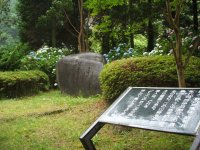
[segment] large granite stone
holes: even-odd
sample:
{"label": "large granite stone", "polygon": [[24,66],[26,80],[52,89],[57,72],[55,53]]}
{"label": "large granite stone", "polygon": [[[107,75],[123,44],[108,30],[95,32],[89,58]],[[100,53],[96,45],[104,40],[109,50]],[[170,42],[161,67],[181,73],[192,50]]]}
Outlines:
{"label": "large granite stone", "polygon": [[99,74],[102,69],[104,61],[104,59],[102,55],[94,53],[83,53],[79,54],[71,55],[65,57],[58,61],[56,65],[56,73],[58,85],[61,91],[61,92],[66,93],[72,95],[78,95],[87,96],[94,95],[100,93],[99,76]]}

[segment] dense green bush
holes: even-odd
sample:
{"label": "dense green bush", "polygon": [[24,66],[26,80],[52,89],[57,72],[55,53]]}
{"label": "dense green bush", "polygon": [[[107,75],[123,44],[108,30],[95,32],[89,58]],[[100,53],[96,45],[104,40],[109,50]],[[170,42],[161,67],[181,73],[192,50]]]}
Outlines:
{"label": "dense green bush", "polygon": [[11,71],[19,69],[21,64],[21,60],[27,53],[30,49],[28,45],[27,44],[19,43],[13,43],[13,44],[2,46],[0,48],[0,71],[9,71],[7,70]]}
{"label": "dense green bush", "polygon": [[40,71],[9,71],[7,72],[0,72],[0,98],[3,97],[16,97],[34,94],[40,91],[44,91],[49,89],[49,80],[48,76],[44,73]]}
{"label": "dense green bush", "polygon": [[[126,88],[130,86],[135,87],[177,87],[178,85],[176,70],[174,58],[171,56],[147,56],[149,57],[132,58],[115,61],[106,65],[105,66],[100,75],[100,79],[101,87],[103,94],[106,99],[112,100],[119,96]],[[188,66],[185,73],[187,85],[189,87],[200,87],[200,58],[192,57]]]}

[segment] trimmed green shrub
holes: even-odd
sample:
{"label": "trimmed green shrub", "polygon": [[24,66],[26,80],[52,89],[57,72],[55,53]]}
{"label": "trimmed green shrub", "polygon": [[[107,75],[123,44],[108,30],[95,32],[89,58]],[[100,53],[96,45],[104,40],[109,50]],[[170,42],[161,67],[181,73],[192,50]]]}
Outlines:
{"label": "trimmed green shrub", "polygon": [[39,71],[9,71],[7,72],[0,72],[0,98],[5,97],[11,98],[34,94],[40,91],[45,91],[49,89],[49,79],[47,75],[43,72]]}
{"label": "trimmed green shrub", "polygon": [[[103,70],[100,74],[100,82],[103,95],[105,99],[112,100],[118,97],[126,88],[130,86],[135,87],[178,87],[178,83],[174,58],[171,56],[149,56],[147,57],[141,57],[125,59],[115,61],[104,66]],[[192,57],[190,60],[189,66],[187,66],[185,74],[186,82],[188,87],[200,87],[200,58]]]}

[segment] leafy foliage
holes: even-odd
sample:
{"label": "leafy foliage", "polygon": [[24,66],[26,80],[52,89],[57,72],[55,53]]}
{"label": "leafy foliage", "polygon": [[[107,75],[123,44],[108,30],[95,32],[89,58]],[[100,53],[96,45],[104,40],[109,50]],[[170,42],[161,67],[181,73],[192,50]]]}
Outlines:
{"label": "leafy foliage", "polygon": [[9,14],[10,10],[10,0],[6,0],[2,1],[2,0],[0,2],[0,18],[1,26],[6,24],[7,26],[8,22],[8,18],[7,18]]}
{"label": "leafy foliage", "polygon": [[134,48],[139,54],[143,54],[141,53],[144,52],[146,50],[147,44],[147,39],[144,35],[140,34],[136,34],[134,38],[134,42],[135,44]]}
{"label": "leafy foliage", "polygon": [[[174,60],[172,56],[147,56],[149,57],[134,58],[124,59],[112,62],[106,65],[102,71],[100,75],[101,88],[103,93],[103,96],[107,99],[112,100],[119,96],[126,88],[130,86],[137,87],[176,87],[178,86],[176,69]],[[189,87],[200,87],[200,58],[193,57],[185,73],[187,85]]]}
{"label": "leafy foliage", "polygon": [[15,43],[13,44],[7,45],[0,47],[0,71],[13,70],[15,70],[20,69],[21,61],[21,60],[27,53],[30,49],[28,45],[26,44],[19,43]]}
{"label": "leafy foliage", "polygon": [[[162,10],[160,8],[164,6],[161,2],[157,1],[152,2],[142,1],[137,0],[133,1],[128,0],[124,1],[115,0],[111,1],[106,1],[88,0],[85,4],[87,8],[91,11],[93,22],[92,27],[92,31],[97,39],[101,39],[102,53],[108,53],[108,51],[111,47],[115,47],[121,43],[127,43],[131,47],[137,50],[138,48],[144,51],[148,49],[146,44],[144,49],[144,47],[136,47],[136,35],[141,34],[148,38],[147,44],[150,39],[148,35],[148,31],[151,31],[152,34],[157,34],[157,28],[152,27],[151,29],[148,25],[148,21],[150,17],[154,23],[155,18],[159,19],[164,16],[160,16]],[[151,4],[153,10],[151,14],[145,10],[149,10]],[[154,41],[154,35],[151,39],[151,42],[155,42]],[[151,45],[154,45],[154,43],[151,43]]]}
{"label": "leafy foliage", "polygon": [[88,9],[92,9],[93,11],[93,15],[97,15],[98,14],[103,10],[110,9],[115,6],[123,5],[125,2],[124,0],[110,0],[112,1],[106,0],[100,0],[102,1],[94,0],[87,0],[85,3],[85,4]]}
{"label": "leafy foliage", "polygon": [[46,38],[44,38],[49,36],[48,32],[49,33],[48,29],[42,29],[37,26],[38,18],[39,17],[44,14],[49,7],[50,7],[51,3],[52,0],[47,0],[43,1],[37,0],[18,0],[18,4],[17,8],[18,14],[20,18],[20,25],[19,23],[20,29],[20,33],[19,31],[21,41],[24,42],[28,43],[31,47],[36,48],[40,47],[45,41]]}
{"label": "leafy foliage", "polygon": [[[60,45],[60,43],[65,42],[64,40],[59,38],[58,35],[62,35],[64,33],[60,32],[60,31],[64,29],[67,24],[69,18],[73,9],[72,1],[70,0],[50,0],[52,1],[50,6],[46,11],[45,13],[38,17],[37,24],[37,26],[41,28],[42,29],[48,29],[50,32],[50,36],[49,40],[46,36],[45,42],[52,46],[53,47],[57,46],[55,45]],[[58,41],[59,43],[59,44],[57,43]],[[48,39],[49,41],[46,40]]]}
{"label": "leafy foliage", "polygon": [[77,1],[67,0],[45,0],[47,1],[32,0],[26,1],[28,0],[19,0],[18,9],[19,15],[21,19],[20,26],[20,37],[23,42],[26,42],[30,44],[34,49],[38,49],[40,47],[45,43],[50,46],[54,47],[58,46],[58,47],[62,46],[62,42],[63,43],[69,47],[74,46],[72,47],[77,47],[77,33],[75,29],[78,29],[79,22],[78,13],[78,8]]}
{"label": "leafy foliage", "polygon": [[0,98],[3,97],[16,97],[23,96],[27,95],[34,94],[40,91],[45,91],[49,89],[49,80],[48,76],[44,73],[40,71],[10,71],[8,72],[0,72]]}
{"label": "leafy foliage", "polygon": [[16,2],[15,2],[11,0],[0,0],[0,48],[2,45],[4,46],[8,44],[16,42],[19,38],[18,35],[17,22],[18,18],[16,14],[16,11],[14,6]]}

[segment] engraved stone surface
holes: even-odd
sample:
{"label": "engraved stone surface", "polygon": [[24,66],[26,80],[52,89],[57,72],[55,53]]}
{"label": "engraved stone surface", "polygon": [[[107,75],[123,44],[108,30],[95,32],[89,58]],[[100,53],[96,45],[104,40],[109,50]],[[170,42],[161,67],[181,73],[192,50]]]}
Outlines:
{"label": "engraved stone surface", "polygon": [[77,95],[88,96],[100,93],[99,76],[100,71],[102,70],[104,59],[102,55],[94,53],[80,53],[82,54],[69,55],[58,61],[56,65],[56,73],[58,85],[60,89],[63,93],[65,93],[73,95]]}
{"label": "engraved stone surface", "polygon": [[146,129],[162,131],[184,134],[195,135],[198,129],[200,121],[200,89],[194,89],[188,88],[184,89],[174,88],[129,88],[121,97],[112,104],[109,108],[99,119],[100,122],[110,123],[115,124]]}

